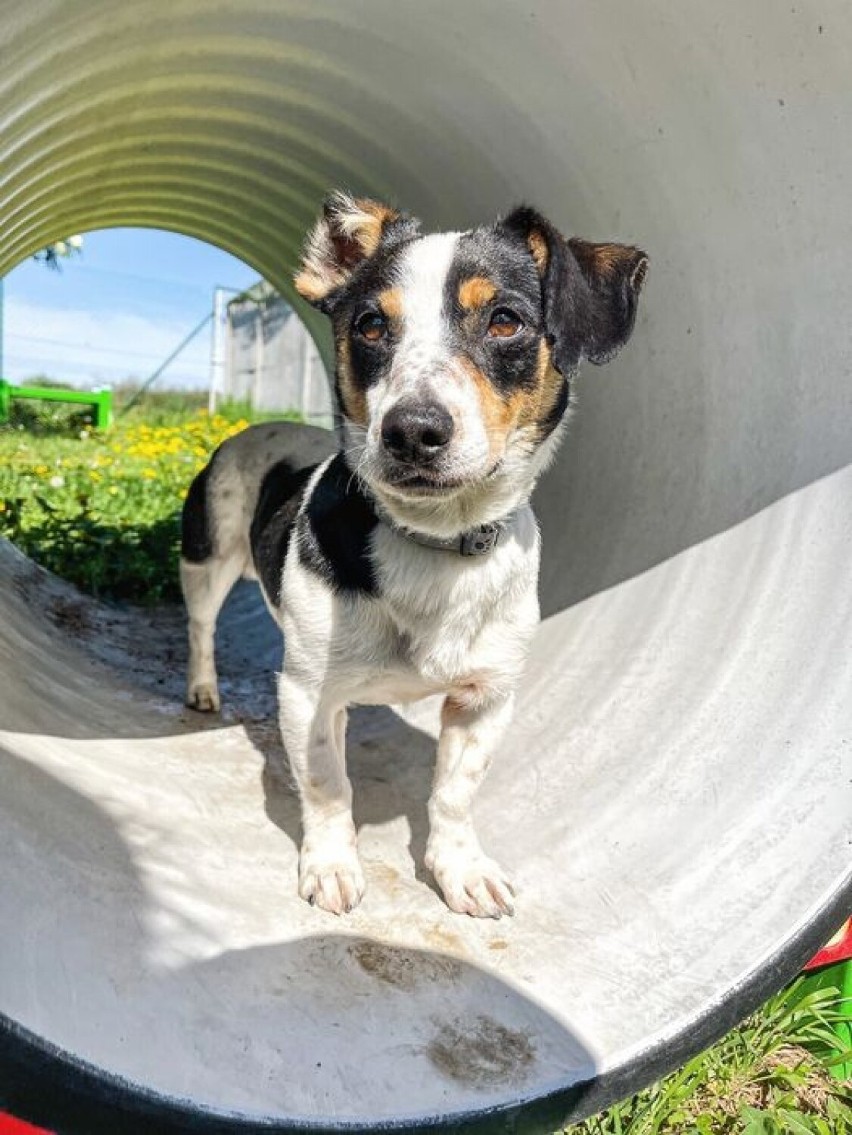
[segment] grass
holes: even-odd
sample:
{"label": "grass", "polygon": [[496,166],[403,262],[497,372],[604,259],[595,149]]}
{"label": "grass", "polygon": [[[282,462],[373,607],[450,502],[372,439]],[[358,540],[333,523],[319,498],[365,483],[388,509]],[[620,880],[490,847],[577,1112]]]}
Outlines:
{"label": "grass", "polygon": [[675,1072],[634,1097],[570,1129],[571,1135],[852,1135],[852,1084],[833,1078],[828,1066],[849,1056],[838,1052],[832,1025],[840,1018],[838,994],[834,989],[810,990],[800,978],[705,1053],[699,1055]]}
{"label": "grass", "polygon": [[[248,425],[247,407],[233,406],[210,418],[201,400],[167,393],[148,395],[104,435],[96,434],[85,414],[56,404],[18,403],[14,422],[0,429],[0,532],[38,562],[89,593],[107,599],[147,603],[178,600],[177,561],[180,507],[191,479],[221,441]],[[830,1076],[828,1065],[838,1054],[830,1027],[839,1013],[835,990],[808,990],[800,980],[713,1047],[659,1083],[570,1130],[573,1135],[852,1135],[852,1086]]]}
{"label": "grass", "polygon": [[81,590],[103,599],[151,604],[180,599],[177,569],[181,505],[190,481],[219,443],[249,425],[245,406],[228,406],[212,417],[185,395],[149,395],[124,417],[120,412],[115,426],[102,434],[94,431],[88,414],[57,403],[15,402],[12,422],[0,429],[0,533],[40,564],[78,586]]}

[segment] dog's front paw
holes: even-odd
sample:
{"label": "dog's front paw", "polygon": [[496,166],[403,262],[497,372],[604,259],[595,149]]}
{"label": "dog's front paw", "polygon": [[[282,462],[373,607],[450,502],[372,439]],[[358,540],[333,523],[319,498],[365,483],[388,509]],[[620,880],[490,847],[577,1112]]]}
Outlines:
{"label": "dog's front paw", "polygon": [[515,890],[510,880],[498,863],[480,853],[472,855],[457,850],[445,851],[428,851],[425,864],[432,872],[450,909],[458,913],[464,913],[474,917],[499,919],[504,915],[513,915]]}
{"label": "dog's front paw", "polygon": [[195,683],[189,686],[186,699],[186,705],[200,712],[220,712],[220,700],[216,681]]}
{"label": "dog's front paw", "polygon": [[356,850],[337,847],[328,847],[324,849],[314,848],[302,849],[299,867],[299,892],[301,897],[311,904],[338,915],[351,912],[360,902],[365,892],[366,886],[362,868]]}

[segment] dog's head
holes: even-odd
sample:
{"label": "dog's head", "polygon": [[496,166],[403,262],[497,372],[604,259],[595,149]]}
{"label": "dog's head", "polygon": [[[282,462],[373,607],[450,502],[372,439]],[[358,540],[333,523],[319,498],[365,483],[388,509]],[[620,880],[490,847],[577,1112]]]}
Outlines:
{"label": "dog's head", "polygon": [[630,337],[648,259],[638,248],[566,239],[536,211],[523,206],[492,225],[460,233],[421,235],[417,221],[374,201],[336,193],[327,199],[322,216],[309,236],[295,284],[300,295],[331,316],[336,348],[336,383],[350,465],[399,521],[440,535],[499,517],[526,497],[551,452],[569,403],[569,380],[583,359],[599,364],[609,361]]}

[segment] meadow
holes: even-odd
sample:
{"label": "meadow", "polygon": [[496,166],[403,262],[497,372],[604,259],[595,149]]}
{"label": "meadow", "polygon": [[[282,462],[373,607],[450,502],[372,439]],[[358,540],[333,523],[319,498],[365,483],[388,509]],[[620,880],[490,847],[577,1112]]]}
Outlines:
{"label": "meadow", "polygon": [[87,413],[75,413],[57,404],[18,403],[10,424],[0,429],[0,533],[37,562],[97,598],[147,605],[180,600],[177,570],[181,506],[191,480],[220,443],[249,424],[245,406],[229,406],[211,417],[197,402],[169,395],[150,397],[135,406],[107,432],[94,431]]}
{"label": "meadow", "polygon": [[[190,482],[217,445],[250,423],[246,407],[232,406],[213,416],[184,396],[153,395],[131,408],[109,431],[99,434],[85,415],[53,405],[20,404],[10,425],[0,427],[0,532],[33,559],[90,594],[106,601],[147,605],[180,601],[177,571],[180,508]],[[828,1063],[851,1058],[840,1051],[832,1029],[841,1012],[836,990],[811,990],[800,979],[714,1046],[647,1090],[572,1129],[575,1135],[852,1135],[852,1085],[831,1075]]]}

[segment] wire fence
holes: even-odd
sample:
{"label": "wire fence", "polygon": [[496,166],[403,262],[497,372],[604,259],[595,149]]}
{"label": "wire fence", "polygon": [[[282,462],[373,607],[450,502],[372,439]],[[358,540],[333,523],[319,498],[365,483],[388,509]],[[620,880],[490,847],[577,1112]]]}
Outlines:
{"label": "wire fence", "polygon": [[298,412],[307,420],[330,425],[332,412],[329,387],[323,364],[310,336],[290,306],[262,280],[246,290],[223,287],[212,288],[142,273],[105,271],[78,261],[66,286],[45,272],[44,298],[14,287],[14,274],[7,279],[2,324],[2,377],[16,384],[33,382],[89,390],[112,389],[126,392],[167,389],[205,397],[211,410],[223,401],[238,401],[262,413]]}

